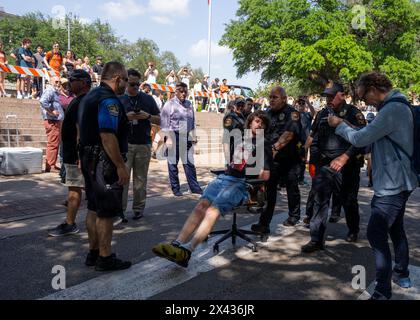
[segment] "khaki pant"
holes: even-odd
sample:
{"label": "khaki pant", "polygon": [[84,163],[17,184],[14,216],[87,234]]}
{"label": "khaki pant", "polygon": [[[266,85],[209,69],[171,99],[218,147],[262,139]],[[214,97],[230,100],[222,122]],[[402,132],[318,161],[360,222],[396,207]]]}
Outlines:
{"label": "khaki pant", "polygon": [[[151,145],[133,145],[129,144],[128,149],[127,160],[126,165],[131,177],[131,171],[133,171],[133,195],[134,199],[133,206],[133,212],[143,212],[146,204],[147,189],[147,178],[151,156]],[[124,186],[123,201],[123,210],[127,211],[128,193],[129,185]]]}

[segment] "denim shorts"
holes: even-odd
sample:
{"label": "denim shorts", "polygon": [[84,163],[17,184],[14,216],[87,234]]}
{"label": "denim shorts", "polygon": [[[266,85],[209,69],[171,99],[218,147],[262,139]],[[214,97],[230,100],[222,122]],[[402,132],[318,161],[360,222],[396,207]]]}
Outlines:
{"label": "denim shorts", "polygon": [[216,208],[220,210],[221,214],[224,215],[229,212],[233,209],[249,199],[249,195],[246,184],[245,179],[228,176],[224,174],[220,175],[208,185],[203,194],[200,200],[208,200],[211,204],[211,206]]}

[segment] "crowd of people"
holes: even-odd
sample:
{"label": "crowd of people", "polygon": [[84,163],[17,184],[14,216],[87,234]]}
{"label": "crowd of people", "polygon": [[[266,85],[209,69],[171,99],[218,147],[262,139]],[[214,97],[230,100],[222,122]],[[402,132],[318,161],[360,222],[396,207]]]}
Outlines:
{"label": "crowd of people", "polygon": [[[277,86],[272,89],[268,101],[237,97],[225,79],[209,81],[208,75],[192,84],[194,74],[190,68],[184,67],[176,73],[174,69],[166,76],[166,84],[176,88],[175,93],[164,97],[164,92],[152,89],[151,84],[156,83],[159,72],[151,61],[144,73],[134,69],[127,70],[123,64],[116,62],[103,63],[101,57],[96,57],[96,64],[91,67],[89,57],[78,58],[71,50],[62,55],[58,42],[45,54],[43,46],[38,46],[34,55],[31,51],[31,40],[23,39],[22,46],[11,53],[21,67],[52,69],[62,76],[51,76],[45,89],[41,78],[19,77],[17,85],[17,98],[39,99],[47,137],[46,172],[60,171],[65,185],[69,188],[66,221],[49,232],[50,236],[58,237],[80,232],[75,222],[84,188],[88,203],[87,226],[90,250],[85,263],[99,271],[115,271],[129,268],[131,263],[117,258],[111,247],[113,227],[116,219],[127,224],[129,181],[133,176],[133,220],[144,218],[147,195],[147,179],[150,161],[159,146],[164,146],[172,192],[177,197],[184,196],[180,189],[178,164],[181,159],[191,193],[200,194],[200,200],[174,242],[155,245],[152,252],[186,268],[195,248],[208,237],[220,215],[226,214],[250,199],[245,182],[250,178],[259,178],[266,183],[267,203],[252,231],[262,235],[269,235],[279,189],[286,188],[289,214],[284,227],[295,227],[301,220],[301,195],[299,186],[305,184],[305,171],[308,166],[312,182],[303,222],[310,230],[310,240],[301,250],[305,254],[325,249],[327,222],[337,223],[343,207],[348,230],[346,241],[353,243],[359,241],[360,219],[358,200],[361,169],[368,158],[369,184],[374,190],[367,236],[375,254],[377,286],[371,299],[391,299],[391,280],[405,288],[411,287],[408,266],[409,249],[404,227],[405,207],[411,193],[418,185],[418,174],[412,165],[418,142],[414,133],[415,121],[408,98],[393,88],[389,79],[384,74],[373,72],[362,75],[358,83],[357,92],[360,102],[355,106],[348,101],[343,84],[330,82],[322,93],[326,106],[317,106],[306,96],[298,97],[291,106],[285,88]],[[194,100],[197,92],[216,93],[220,98],[201,98],[202,110],[207,111],[225,106],[223,146],[226,169],[202,191],[198,181],[192,150],[197,143]],[[395,266],[393,270],[388,240],[389,234],[395,251]],[[7,64],[7,56],[0,42],[0,63]],[[5,95],[4,76],[1,72],[0,94]],[[327,219],[331,201],[332,213]]]}
{"label": "crowd of people", "polygon": [[[55,72],[61,76],[67,78],[72,71],[77,70],[85,70],[92,78],[94,83],[99,83],[104,64],[102,57],[97,56],[95,64],[91,66],[90,59],[87,55],[82,58],[78,57],[72,50],[68,50],[63,53],[59,43],[54,43],[50,50],[46,51],[42,45],[37,45],[35,53],[31,50],[32,42],[29,38],[22,39],[21,47],[13,49],[10,55],[15,61],[15,65],[19,67],[42,69]],[[26,75],[18,75],[16,83],[16,95],[17,99],[40,99],[44,88],[43,78]],[[0,71],[0,95],[7,97],[12,96],[6,93],[5,88],[5,74]],[[0,63],[5,65],[9,63],[6,52],[3,49],[3,45],[0,41]]]}

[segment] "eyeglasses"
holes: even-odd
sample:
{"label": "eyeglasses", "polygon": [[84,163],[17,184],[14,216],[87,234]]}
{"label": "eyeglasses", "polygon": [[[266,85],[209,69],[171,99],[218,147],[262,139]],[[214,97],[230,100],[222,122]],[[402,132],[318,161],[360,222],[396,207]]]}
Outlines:
{"label": "eyeglasses", "polygon": [[139,87],[140,85],[141,84],[137,82],[135,83],[129,83],[129,86],[132,87]]}
{"label": "eyeglasses", "polygon": [[53,46],[53,48],[59,48],[59,46]]}

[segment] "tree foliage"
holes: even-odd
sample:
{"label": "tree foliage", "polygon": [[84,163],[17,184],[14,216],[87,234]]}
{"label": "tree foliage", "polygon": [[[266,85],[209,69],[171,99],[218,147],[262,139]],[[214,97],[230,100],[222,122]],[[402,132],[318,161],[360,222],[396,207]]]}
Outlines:
{"label": "tree foliage", "polygon": [[420,29],[420,4],[413,0],[247,0],[239,0],[239,7],[235,20],[228,22],[220,44],[232,49],[239,77],[250,71],[261,71],[263,82],[286,82],[292,79],[299,80],[299,86],[304,90],[320,88],[329,80],[340,80],[348,84],[353,90],[355,81],[361,73],[375,69],[385,71],[397,86],[406,91],[410,90],[419,93]]}
{"label": "tree foliage", "polygon": [[[70,19],[71,31],[71,48],[75,53],[77,57],[82,57],[88,56],[93,63],[96,56],[102,56],[105,62],[113,60],[125,63],[128,68],[134,68],[139,70],[142,75],[144,73],[150,61],[155,62],[159,72],[158,82],[163,84],[167,74],[172,70],[179,71],[180,67],[180,62],[173,52],[167,51],[161,52],[158,46],[153,40],[145,39],[139,39],[133,43],[117,36],[109,23],[104,23],[98,19],[90,23],[84,23],[76,16],[67,16],[65,20],[61,24],[54,20],[50,17],[39,13],[31,13],[21,17],[17,17],[7,18],[0,20],[0,40],[5,44],[5,51],[9,53],[14,49],[21,46],[21,42],[24,38],[28,38],[32,40],[32,49],[38,45],[44,46],[46,50],[51,50],[52,46],[54,42],[59,42],[63,52],[67,47],[67,25],[68,19]],[[198,69],[193,72],[202,78],[203,74],[202,69]],[[11,64],[15,64],[13,60],[9,55],[8,59]]]}

